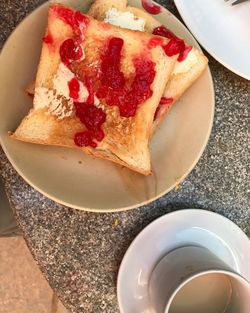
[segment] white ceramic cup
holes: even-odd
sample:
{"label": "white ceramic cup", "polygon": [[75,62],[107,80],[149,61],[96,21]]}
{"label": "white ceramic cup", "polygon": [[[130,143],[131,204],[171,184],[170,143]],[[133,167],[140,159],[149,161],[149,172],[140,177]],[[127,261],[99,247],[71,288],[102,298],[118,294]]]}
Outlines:
{"label": "white ceramic cup", "polygon": [[150,299],[154,310],[158,313],[250,313],[250,283],[237,273],[231,268],[207,249],[203,247],[191,246],[187,246],[175,250],[166,255],[155,267],[150,278],[149,289]]}

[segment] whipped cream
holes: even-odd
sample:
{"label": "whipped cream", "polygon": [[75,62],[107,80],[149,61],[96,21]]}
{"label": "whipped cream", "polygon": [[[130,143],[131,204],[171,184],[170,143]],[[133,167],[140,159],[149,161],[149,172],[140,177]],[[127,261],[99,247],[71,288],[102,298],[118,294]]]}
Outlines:
{"label": "whipped cream", "polygon": [[66,102],[65,104],[65,98],[61,97],[63,96],[58,96],[55,91],[44,87],[38,87],[35,89],[34,104],[34,108],[36,109],[40,109],[47,108],[51,114],[55,115],[56,116],[60,119],[71,116],[73,112],[73,102]]}
{"label": "whipped cream", "polygon": [[89,95],[89,93],[85,85],[80,81],[78,81],[80,86],[79,95],[78,99],[74,99],[70,98],[69,93],[69,89],[68,82],[72,80],[75,76],[73,72],[67,67],[61,62],[53,79],[53,90],[43,87],[38,87],[35,89],[34,106],[36,109],[41,108],[48,108],[49,112],[61,119],[71,116],[74,110],[74,105],[73,101],[81,102],[85,102]]}
{"label": "whipped cream", "polygon": [[180,62],[177,61],[175,64],[173,72],[174,75],[179,74],[185,73],[189,71],[191,67],[195,65],[198,61],[197,52],[196,52],[193,47],[192,49],[188,54],[185,60],[184,60]]}
{"label": "whipped cream", "polygon": [[54,98],[54,94],[53,90],[49,90],[48,88],[42,87],[37,87],[36,89],[35,87],[34,102],[34,108],[37,109],[42,109],[47,107],[49,103],[53,102]]}
{"label": "whipped cream", "polygon": [[[57,95],[64,96],[68,101],[72,101],[72,100],[69,95],[69,89],[68,84],[74,77],[75,79],[75,74],[67,67],[62,63],[60,63],[56,74],[53,79],[53,86],[56,91]],[[78,99],[73,99],[76,101],[80,102],[84,102],[88,99],[89,93],[85,85],[80,81],[78,81],[80,86],[79,95]]]}
{"label": "whipped cream", "polygon": [[133,13],[129,12],[121,12],[114,8],[110,8],[106,13],[106,16],[104,20],[104,22],[123,28],[134,30],[144,31],[145,27],[145,23],[146,21],[142,18],[136,17]]}
{"label": "whipped cream", "polygon": [[57,71],[54,77],[53,78],[53,89],[57,91],[55,92],[59,95],[63,96],[67,99],[70,100],[68,82],[72,80],[75,76],[73,72],[71,72],[69,68],[62,63],[60,63]]}

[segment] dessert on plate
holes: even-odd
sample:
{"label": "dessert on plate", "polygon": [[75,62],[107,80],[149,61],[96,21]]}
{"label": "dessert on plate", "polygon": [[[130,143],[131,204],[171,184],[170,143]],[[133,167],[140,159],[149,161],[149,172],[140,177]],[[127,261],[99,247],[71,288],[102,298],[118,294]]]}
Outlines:
{"label": "dessert on plate", "polygon": [[16,130],[11,136],[18,140],[39,144],[62,146],[81,149],[85,153],[120,164],[145,175],[151,175],[151,168],[149,144],[152,135],[164,118],[170,107],[201,74],[207,66],[207,59],[201,52],[189,45],[145,11],[127,5],[127,0],[96,0],[87,15],[58,3],[49,6],[48,25],[43,40],[42,50],[35,83],[28,86],[27,92],[34,95],[33,107]]}
{"label": "dessert on plate", "polygon": [[113,161],[145,175],[151,174],[149,143],[153,126],[154,116],[168,80],[172,72],[181,48],[174,41],[140,31],[125,29],[105,23],[60,4],[52,4],[49,9],[48,26],[43,41],[42,51],[36,79],[33,107],[17,129],[11,136],[16,139],[33,143],[77,148],[96,157]]}
{"label": "dessert on plate", "polygon": [[[88,12],[88,15],[92,16],[96,19],[124,28],[132,29],[146,32],[168,38],[169,40],[174,40],[181,46],[182,51],[179,55],[170,78],[167,82],[161,101],[155,115],[154,130],[155,131],[162,121],[171,107],[183,94],[200,76],[206,68],[208,61],[204,54],[181,39],[176,36],[174,32],[164,26],[154,17],[145,10],[129,6],[127,0],[95,0]],[[156,13],[160,13],[160,7],[151,4],[149,12],[156,14]],[[147,1],[142,1],[142,7],[147,8]]]}

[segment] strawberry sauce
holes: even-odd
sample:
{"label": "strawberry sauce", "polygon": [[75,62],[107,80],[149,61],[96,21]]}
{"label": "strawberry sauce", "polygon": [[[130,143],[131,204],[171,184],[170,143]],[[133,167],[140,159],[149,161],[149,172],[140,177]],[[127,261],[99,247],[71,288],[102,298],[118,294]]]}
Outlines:
{"label": "strawberry sauce", "polygon": [[69,8],[67,8],[59,4],[57,4],[52,6],[53,11],[56,16],[57,17],[62,20],[67,24],[76,32],[78,32],[80,27],[85,27],[87,26],[89,22],[89,18],[81,13],[80,11],[75,11]]}
{"label": "strawberry sauce", "polygon": [[68,82],[69,92],[69,96],[73,99],[78,99],[79,95],[80,88],[80,84],[78,80],[76,78],[72,78],[71,81]]}
{"label": "strawberry sauce", "polygon": [[155,74],[155,63],[145,57],[135,58],[134,61],[135,74],[131,83],[129,83],[130,79],[126,81],[124,75],[121,71],[121,66],[122,48],[124,43],[121,38],[114,37],[109,40],[107,49],[101,57],[102,62],[101,67],[101,84],[98,89],[97,93],[97,97],[101,99],[105,99],[107,105],[111,106],[115,105],[119,107],[120,115],[123,117],[131,117],[135,115],[138,106],[152,96],[151,84],[154,80]]}
{"label": "strawberry sauce", "polygon": [[[106,114],[101,108],[97,108],[94,104],[94,94],[90,79],[85,76],[85,81],[89,94],[89,95],[85,103],[74,102],[74,106],[76,115],[88,130],[76,133],[74,137],[74,141],[77,146],[82,147],[88,146],[93,148],[97,148],[97,141],[102,141],[105,135],[101,127],[106,120]],[[62,20],[72,28],[74,34],[72,38],[67,39],[61,44],[59,52],[60,54],[61,60],[68,68],[73,62],[81,60],[83,56],[82,43],[84,39],[83,31],[89,23],[89,19],[79,11],[74,11],[68,8],[66,8],[60,5],[54,5],[53,10],[56,16]],[[68,82],[69,92],[69,96],[75,101],[79,98],[80,84],[77,78],[75,77]]]}
{"label": "strawberry sauce", "polygon": [[161,8],[160,6],[155,4],[150,0],[142,0],[142,5],[145,10],[149,13],[153,15],[157,15],[157,14],[161,13]]}
{"label": "strawberry sauce", "polygon": [[[127,118],[135,116],[137,110],[140,105],[152,96],[153,92],[151,86],[155,77],[155,63],[150,60],[146,55],[136,55],[133,60],[134,68],[134,72],[130,74],[130,77],[126,77],[121,69],[121,64],[123,56],[124,42],[122,38],[114,37],[110,37],[104,45],[100,58],[101,63],[99,70],[98,79],[93,69],[89,68],[83,71],[81,75],[71,79],[68,83],[70,96],[74,102],[75,113],[81,122],[86,127],[84,131],[76,133],[74,137],[74,141],[77,146],[82,147],[88,146],[94,148],[104,139],[105,134],[102,128],[106,120],[106,114],[102,108],[96,106],[97,97],[109,106],[116,106],[119,108],[120,116]],[[73,31],[72,37],[65,40],[61,45],[59,51],[61,60],[69,69],[74,68],[74,63],[81,62],[84,55],[82,45],[84,38],[84,31],[89,23],[89,19],[78,11],[76,12],[59,4],[52,7],[55,16],[71,27]],[[82,103],[76,102],[79,97],[80,85],[81,80],[88,90],[89,95],[86,101]],[[156,13],[158,6],[153,5],[152,8]],[[44,39],[49,42],[50,39]]]}
{"label": "strawberry sauce", "polygon": [[43,42],[49,45],[52,45],[54,42],[53,38],[51,34],[51,33],[48,32],[46,36],[44,36],[42,40],[43,40]]}
{"label": "strawberry sauce", "polygon": [[178,37],[172,32],[163,25],[160,26],[155,28],[152,33],[155,35],[161,36],[170,39],[170,41],[165,45],[160,44],[158,45],[162,45],[163,50],[165,51],[166,55],[170,57],[179,53],[177,61],[180,62],[184,61],[187,57],[189,52],[192,50],[192,46],[189,46],[185,44],[184,40]]}
{"label": "strawberry sauce", "polygon": [[72,61],[76,61],[80,59],[83,55],[83,52],[81,47],[75,40],[71,39],[68,39],[64,41],[60,47],[60,56],[63,63],[68,66]]}
{"label": "strawberry sauce", "polygon": [[171,97],[162,97],[158,106],[155,113],[154,120],[156,120],[159,116],[162,111],[164,113],[172,106],[173,102],[173,98]]}

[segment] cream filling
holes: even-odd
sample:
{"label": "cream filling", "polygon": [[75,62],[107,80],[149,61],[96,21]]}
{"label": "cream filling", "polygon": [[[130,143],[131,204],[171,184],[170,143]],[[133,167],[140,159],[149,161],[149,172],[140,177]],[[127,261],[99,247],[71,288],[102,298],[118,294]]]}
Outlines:
{"label": "cream filling", "polygon": [[52,114],[57,116],[60,119],[71,116],[74,110],[74,101],[81,102],[85,102],[89,95],[89,93],[85,85],[80,81],[78,81],[80,86],[79,95],[78,99],[74,99],[70,98],[69,93],[69,89],[68,82],[75,78],[75,74],[62,63],[61,62],[53,79],[53,90],[43,87],[38,87],[35,89],[34,106],[36,109],[41,108],[47,108]]}
{"label": "cream filling", "polygon": [[129,12],[121,12],[114,8],[110,8],[106,13],[106,16],[104,20],[104,22],[123,28],[134,30],[144,31],[145,27],[145,23],[146,21],[142,18],[136,17],[133,13]]}
{"label": "cream filling", "polygon": [[192,49],[188,54],[186,58],[186,59],[181,62],[176,62],[174,67],[173,74],[180,74],[188,72],[192,66],[193,66],[198,62],[197,53],[193,48]]}

